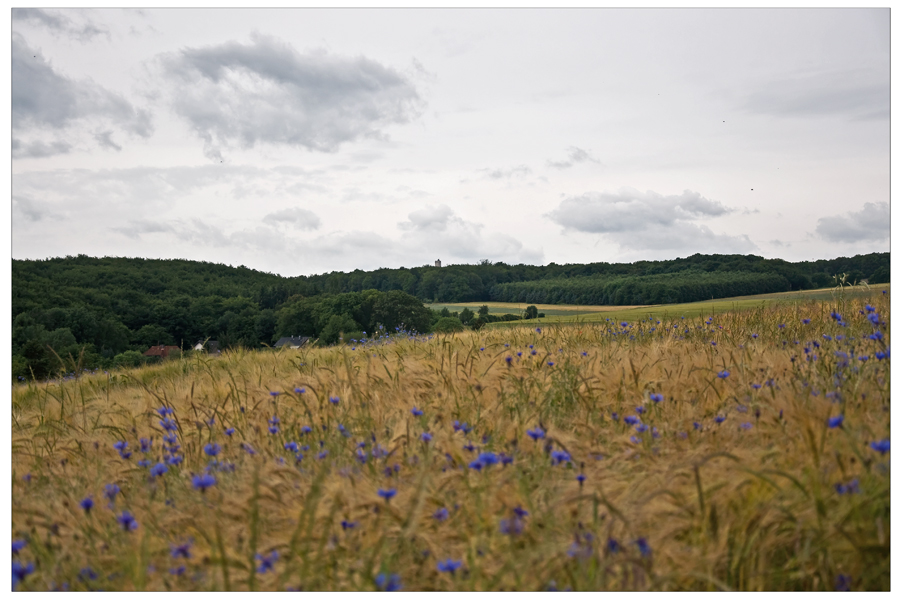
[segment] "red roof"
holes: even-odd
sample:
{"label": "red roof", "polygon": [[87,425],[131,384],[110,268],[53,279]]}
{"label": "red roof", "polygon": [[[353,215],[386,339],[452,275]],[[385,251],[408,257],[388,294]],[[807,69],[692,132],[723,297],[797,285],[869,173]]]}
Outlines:
{"label": "red roof", "polygon": [[170,352],[174,350],[178,350],[180,348],[176,346],[168,346],[160,345],[152,347],[142,354],[145,356],[152,356],[167,357]]}

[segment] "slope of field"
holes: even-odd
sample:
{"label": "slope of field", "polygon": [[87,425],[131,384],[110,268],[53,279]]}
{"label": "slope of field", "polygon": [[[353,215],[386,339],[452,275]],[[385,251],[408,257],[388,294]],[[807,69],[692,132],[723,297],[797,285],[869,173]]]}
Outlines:
{"label": "slope of field", "polygon": [[590,307],[591,311],[575,314],[570,312],[556,313],[545,312],[546,317],[534,320],[492,323],[488,325],[494,327],[532,325],[536,323],[557,323],[602,322],[608,319],[627,320],[635,320],[649,317],[662,318],[679,318],[702,317],[728,311],[732,311],[761,308],[777,302],[790,303],[809,301],[831,302],[838,304],[851,298],[864,299],[876,296],[890,289],[890,283],[849,288],[843,291],[821,290],[794,291],[679,304],[644,306],[620,306],[616,307],[602,306]]}
{"label": "slope of field", "polygon": [[13,587],[25,590],[248,590],[365,591],[379,589],[478,591],[501,590],[890,590],[890,305],[887,293],[836,302],[773,302],[754,310],[718,311],[714,317],[494,329],[445,336],[399,337],[361,346],[256,352],[228,351],[218,358],[194,356],[112,375],[84,374],[74,380],[16,385],[11,391]]}

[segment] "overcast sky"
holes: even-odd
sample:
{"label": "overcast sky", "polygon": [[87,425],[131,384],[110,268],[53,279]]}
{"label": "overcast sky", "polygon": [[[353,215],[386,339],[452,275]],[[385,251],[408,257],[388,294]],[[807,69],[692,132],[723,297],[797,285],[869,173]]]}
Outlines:
{"label": "overcast sky", "polygon": [[37,258],[78,254],[192,259],[239,265],[290,276],[342,270],[490,261],[539,264],[676,258],[701,253],[749,253],[794,261],[890,250],[890,25],[888,9],[280,10],[18,10],[12,10],[12,257]]}

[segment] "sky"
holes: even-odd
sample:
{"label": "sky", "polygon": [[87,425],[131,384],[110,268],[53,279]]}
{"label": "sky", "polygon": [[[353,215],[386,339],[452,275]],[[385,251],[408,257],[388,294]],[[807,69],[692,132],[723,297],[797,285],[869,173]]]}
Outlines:
{"label": "sky", "polygon": [[12,9],[11,60],[12,258],[29,259],[76,255],[190,259],[237,265],[288,276],[329,272],[490,261],[517,264],[616,262],[684,257],[697,253],[748,253],[795,262],[890,250],[890,14],[888,9],[146,9],[31,9]]}

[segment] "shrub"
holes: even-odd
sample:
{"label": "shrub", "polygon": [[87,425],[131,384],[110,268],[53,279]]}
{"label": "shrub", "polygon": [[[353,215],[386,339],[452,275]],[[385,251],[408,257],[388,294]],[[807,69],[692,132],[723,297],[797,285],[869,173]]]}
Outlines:
{"label": "shrub", "polygon": [[451,317],[443,317],[437,321],[433,328],[434,332],[439,333],[453,333],[463,331],[464,327],[462,323],[459,319]]}

